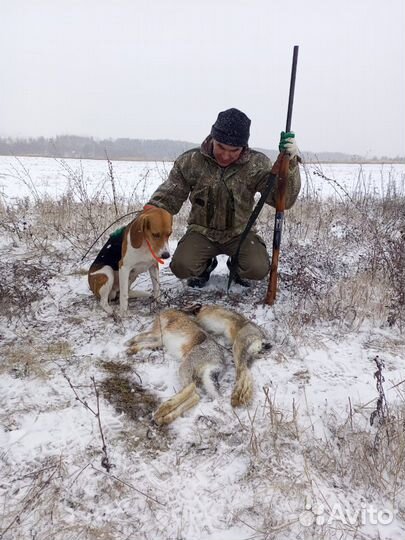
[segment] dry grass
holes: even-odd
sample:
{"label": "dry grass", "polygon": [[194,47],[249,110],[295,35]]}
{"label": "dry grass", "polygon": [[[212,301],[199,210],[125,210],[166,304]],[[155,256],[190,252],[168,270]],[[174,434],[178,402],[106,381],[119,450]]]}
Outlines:
{"label": "dry grass", "polygon": [[[360,501],[383,508],[396,508],[399,520],[405,519],[405,508],[403,502],[405,487],[405,401],[392,407],[387,424],[381,423],[370,429],[370,414],[373,408],[352,408],[345,419],[330,409],[323,420],[324,436],[315,436],[311,422],[293,403],[288,411],[277,403],[275,395],[268,388],[264,388],[265,396],[263,414],[267,422],[263,423],[256,415],[241,427],[250,435],[251,464],[245,478],[255,489],[256,503],[243,509],[238,515],[237,521],[248,525],[257,522],[257,508],[261,509],[262,523],[251,527],[255,532],[254,539],[274,539],[307,538],[306,534],[315,534],[314,538],[333,540],[344,538],[380,538],[378,536],[362,534],[360,521],[357,525],[330,518],[335,504],[342,508],[361,509]],[[323,504],[324,523],[312,531],[303,527],[299,520],[308,499]]]}
{"label": "dry grass", "polygon": [[[403,333],[405,322],[405,202],[403,193],[392,181],[381,199],[364,190],[364,178],[360,176],[353,193],[323,200],[309,189],[286,215],[282,246],[280,300],[274,308],[270,326],[278,340],[272,352],[273,369],[287,370],[298,347],[312,345],[316,339],[318,348],[325,346],[319,336],[319,327],[327,328],[339,341],[367,323],[393,330],[389,335],[370,335],[363,348],[394,354],[403,352]],[[208,424],[198,434],[212,457],[221,445],[226,446],[230,462],[235,455],[241,455],[250,462],[241,484],[252,493],[251,500],[227,521],[249,526],[256,539],[306,538],[297,521],[308,493],[321,500],[323,491],[352,497],[354,491],[366,500],[388,502],[397,507],[399,519],[405,520],[405,512],[402,503],[405,487],[405,396],[399,385],[396,401],[391,405],[389,424],[368,425],[375,403],[374,392],[369,404],[351,405],[346,414],[327,409],[320,421],[325,431],[320,437],[309,411],[300,410],[293,399],[289,407],[281,406],[270,384],[263,391],[260,408],[224,420],[224,425]],[[34,378],[46,383],[54,373],[50,363],[56,359],[62,365],[70,363],[75,374],[74,343],[54,338],[48,343],[37,343],[36,306],[47,296],[52,278],[59,273],[81,275],[85,269],[74,267],[81,255],[116,217],[141,206],[134,193],[125,198],[116,189],[109,199],[100,188],[91,198],[87,192],[85,175],[66,169],[70,178],[69,191],[57,201],[37,196],[17,202],[12,207],[0,204],[0,226],[5,239],[27,255],[14,262],[4,258],[1,263],[0,308],[5,326],[20,329],[25,340],[3,345],[0,373],[23,379]],[[101,525],[91,523],[91,509],[97,502],[87,501],[77,486],[78,480],[67,475],[66,455],[57,460],[35,464],[14,483],[7,477],[6,505],[1,509],[4,540],[28,538],[20,523],[49,523],[49,535],[40,538],[106,540],[125,537],[120,519]],[[159,403],[155,395],[144,389],[132,365],[118,361],[100,362],[96,356],[86,359],[86,367],[100,370],[97,383],[102,399],[112,405],[123,418],[123,427],[115,436],[112,449],[122,448],[125,453],[153,460],[161,453],[168,452],[177,441],[170,430],[157,429],[150,420]],[[120,481],[93,470],[100,493],[127,494],[134,490]],[[353,528],[339,529],[323,526],[313,533],[313,538],[366,538]],[[265,208],[258,224],[258,229],[270,247],[272,241],[274,209]],[[316,384],[316,374],[294,367],[289,379],[300,389]],[[76,328],[79,336],[84,320],[72,310],[58,315],[63,323]],[[191,299],[182,291],[166,291],[164,302],[181,305]],[[79,463],[84,470],[94,458],[99,460],[100,440],[96,441]],[[186,455],[197,460],[200,455],[195,445],[189,445],[173,458],[177,468]],[[187,210],[186,206],[175,220],[175,238],[179,238],[186,228]],[[249,302],[260,304],[264,295],[265,282],[252,291]],[[136,538],[139,524],[126,519],[125,535]],[[14,430],[12,416],[7,411],[1,419],[5,429]],[[67,507],[78,518],[74,525],[66,519]],[[236,309],[241,309],[240,297],[236,295],[229,299]],[[96,244],[98,250],[110,230]],[[224,300],[213,294],[212,301]]]}
{"label": "dry grass", "polygon": [[0,367],[0,373],[7,373],[16,378],[21,378],[32,377],[44,380],[48,379],[51,375],[49,365],[55,357],[59,357],[66,358],[72,354],[72,346],[66,340],[52,341],[46,344],[39,345],[28,338],[26,342],[19,342],[12,345],[8,343],[2,347],[2,361]]}
{"label": "dry grass", "polygon": [[[281,273],[282,288],[289,296],[295,310],[305,315],[308,322],[321,321],[341,321],[342,328],[359,326],[367,313],[384,319],[391,325],[403,329],[405,322],[405,206],[403,188],[395,177],[389,179],[382,196],[377,197],[367,189],[367,181],[360,167],[357,181],[350,193],[333,179],[323,178],[335,188],[337,195],[328,199],[322,199],[310,187],[287,213],[284,228]],[[68,180],[67,192],[57,201],[33,193],[33,202],[27,199],[18,201],[12,206],[0,206],[1,219],[0,224],[5,234],[16,244],[24,243],[30,248],[57,258],[60,264],[66,264],[72,256],[77,262],[97,238],[94,254],[113,229],[130,221],[134,215],[126,217],[103,233],[118,216],[141,208],[145,201],[135,195],[137,190],[126,196],[116,189],[113,169],[105,181],[113,186],[112,195],[108,196],[103,184],[89,196],[84,170],[73,170],[62,160]],[[272,241],[274,210],[265,206],[258,223],[258,230],[270,247]],[[174,239],[179,238],[185,231],[189,206],[188,202],[175,218]],[[35,280],[41,280],[43,268],[31,268]],[[71,252],[57,248],[61,241],[70,243]],[[14,294],[1,289],[1,298],[13,298]],[[32,302],[31,298],[23,298],[20,304],[24,305]],[[30,178],[22,180],[33,189]],[[18,291],[24,291],[18,282]],[[319,167],[318,176],[324,175]]]}
{"label": "dry grass", "polygon": [[[387,190],[382,198],[360,191],[357,185],[351,195],[343,190],[343,198],[331,198],[322,201],[315,197],[302,197],[286,215],[285,230],[283,234],[283,261],[281,279],[284,290],[289,292],[291,301],[296,310],[311,324],[316,320],[323,322],[336,321],[343,327],[354,328],[362,323],[365,317],[372,317],[373,321],[384,321],[403,330],[405,321],[405,195],[392,196],[399,191],[392,188],[393,181],[388,183]],[[271,246],[271,236],[266,232],[272,229],[268,210],[262,215],[261,232]]]}
{"label": "dry grass", "polygon": [[129,377],[129,372],[133,372],[132,366],[110,362],[106,362],[101,365],[103,369],[108,372],[108,376],[100,383],[100,389],[105,397],[116,409],[118,413],[125,413],[131,420],[136,422],[144,419],[150,424],[153,412],[158,408],[159,402],[154,394],[147,392],[139,382],[134,382],[133,378]]}

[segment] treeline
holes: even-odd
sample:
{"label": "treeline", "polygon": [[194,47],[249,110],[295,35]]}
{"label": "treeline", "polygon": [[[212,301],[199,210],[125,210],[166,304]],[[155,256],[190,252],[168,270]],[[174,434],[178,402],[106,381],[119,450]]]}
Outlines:
{"label": "treeline", "polygon": [[[183,152],[200,144],[182,141],[166,140],[150,140],[125,138],[111,139],[96,139],[92,137],[87,137],[71,135],[62,135],[51,138],[40,137],[34,138],[0,138],[0,155],[30,156],[93,159],[126,160],[153,161],[172,161]],[[306,162],[364,163],[365,162],[405,162],[405,157],[390,158],[386,156],[369,158],[361,156],[335,152],[303,152],[303,157]],[[277,157],[276,150],[259,149],[273,160]]]}
{"label": "treeline", "polygon": [[91,137],[86,137],[70,135],[64,135],[51,138],[40,137],[36,138],[0,138],[0,155],[32,156],[47,157],[103,159],[109,158],[115,160],[137,160],[148,161],[173,160],[184,151],[197,145],[189,142],[165,140],[149,140],[122,138],[116,139],[95,139]]}

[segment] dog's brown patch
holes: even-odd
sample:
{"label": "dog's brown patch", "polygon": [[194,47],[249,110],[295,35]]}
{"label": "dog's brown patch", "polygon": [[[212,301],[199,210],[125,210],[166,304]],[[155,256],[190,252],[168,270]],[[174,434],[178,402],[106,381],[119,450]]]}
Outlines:
{"label": "dog's brown patch", "polygon": [[144,232],[146,224],[146,218],[142,213],[139,217],[130,224],[130,238],[131,246],[136,249],[140,248],[143,242],[144,238]]}
{"label": "dog's brown patch", "polygon": [[106,284],[108,280],[108,277],[104,274],[92,274],[92,272],[96,271],[103,266],[101,265],[98,267],[95,266],[90,269],[88,276],[88,280],[89,286],[91,290],[96,296],[99,300],[100,296],[99,292],[102,286]]}
{"label": "dog's brown patch", "polygon": [[129,224],[124,231],[122,239],[121,254],[121,258],[118,264],[119,266],[119,268],[121,268],[123,259],[127,251],[128,241],[127,242],[128,231],[128,227],[132,226]]}

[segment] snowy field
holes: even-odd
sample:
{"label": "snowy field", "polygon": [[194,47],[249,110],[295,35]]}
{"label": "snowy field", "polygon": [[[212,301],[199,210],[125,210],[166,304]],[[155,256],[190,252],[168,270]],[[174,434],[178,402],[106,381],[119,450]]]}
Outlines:
{"label": "snowy field", "polygon": [[[167,175],[171,163],[113,162],[113,183],[105,161],[0,157],[0,267],[2,271],[0,326],[0,538],[7,540],[139,540],[358,539],[403,540],[405,536],[405,402],[404,283],[405,258],[403,253],[405,165],[309,165],[302,168],[303,187],[299,201],[287,214],[281,252],[279,293],[274,307],[262,305],[267,283],[257,283],[247,290],[235,285],[227,296],[226,258],[222,258],[206,289],[194,291],[171,275],[167,262],[162,269],[162,298],[159,306],[147,299],[131,300],[129,317],[106,316],[88,290],[86,270],[102,243],[101,238],[84,261],[81,256],[114,217],[114,198],[121,212],[139,207]],[[152,413],[162,401],[180,389],[175,361],[162,351],[144,352],[130,358],[126,355],[126,341],[148,327],[161,307],[181,307],[198,300],[239,310],[265,329],[273,346],[251,366],[256,389],[252,406],[233,410],[229,401],[234,379],[231,351],[226,351],[228,366],[220,383],[222,398],[216,403],[203,397],[197,407],[164,429],[153,424]],[[265,210],[258,228],[271,246],[273,210]],[[383,395],[376,385],[377,360],[383,361]],[[172,249],[184,229],[185,215],[180,215]],[[137,287],[150,291],[149,277],[142,276]]]}
{"label": "snowy field", "polygon": [[[19,158],[0,156],[0,192],[9,203],[13,198],[27,196],[33,197],[47,195],[55,199],[64,194],[71,183],[79,176],[84,179],[89,195],[100,192],[110,197],[112,192],[107,161],[91,160],[36,158],[23,157]],[[405,164],[320,164],[316,165],[310,164],[303,168],[303,181],[302,194],[317,194],[321,196],[329,196],[341,193],[333,182],[328,182],[319,176],[319,172],[331,180],[336,181],[344,188],[350,192],[357,189],[364,193],[380,195],[385,192],[390,183],[395,181],[399,194],[405,194]],[[129,197],[135,189],[141,199],[146,199],[167,176],[172,164],[168,162],[142,162],[114,161],[113,168],[117,191]]]}

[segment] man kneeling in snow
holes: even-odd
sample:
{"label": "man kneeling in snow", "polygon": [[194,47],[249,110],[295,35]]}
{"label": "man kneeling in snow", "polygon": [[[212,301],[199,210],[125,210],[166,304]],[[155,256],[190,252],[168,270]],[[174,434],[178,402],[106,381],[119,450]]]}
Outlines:
{"label": "man kneeling in snow", "polygon": [[[242,112],[234,108],[219,113],[209,135],[199,147],[185,152],[176,160],[167,180],[155,191],[148,204],[163,208],[172,214],[178,213],[188,196],[192,206],[188,221],[187,232],[179,242],[170,266],[173,273],[180,279],[187,279],[187,284],[192,287],[203,287],[208,281],[211,273],[217,265],[216,255],[224,254],[229,256],[228,263],[229,268],[238,246],[240,237],[253,210],[255,194],[264,190],[272,165],[268,157],[248,147],[251,120]],[[249,280],[262,280],[269,271],[270,265],[265,243],[252,229],[242,245],[234,278],[235,283],[249,287]],[[290,159],[286,193],[286,210],[296,201],[301,185],[298,163],[298,151],[293,133],[282,132],[279,146],[280,152],[287,151]],[[271,206],[276,207],[277,181],[274,185],[266,201]]]}

